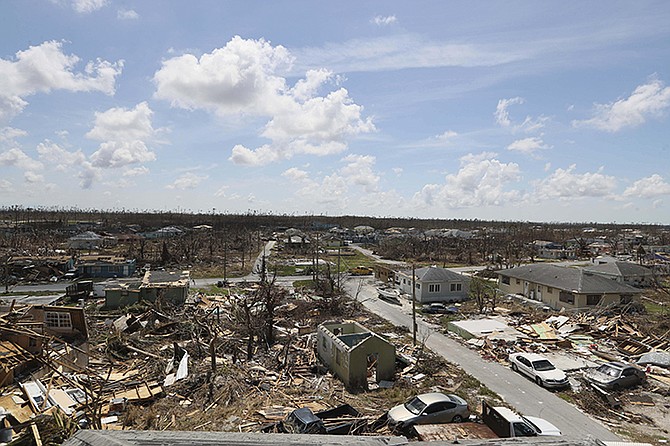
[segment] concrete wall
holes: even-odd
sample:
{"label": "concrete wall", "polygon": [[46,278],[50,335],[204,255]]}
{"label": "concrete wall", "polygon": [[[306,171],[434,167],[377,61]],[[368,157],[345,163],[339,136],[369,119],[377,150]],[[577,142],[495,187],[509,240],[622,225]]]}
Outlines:
{"label": "concrete wall", "polygon": [[341,324],[321,324],[317,330],[317,352],[320,358],[329,368],[333,373],[341,379],[347,388],[367,388],[368,355],[376,358],[376,380],[392,380],[395,373],[395,347],[387,341],[356,323],[343,323]]}

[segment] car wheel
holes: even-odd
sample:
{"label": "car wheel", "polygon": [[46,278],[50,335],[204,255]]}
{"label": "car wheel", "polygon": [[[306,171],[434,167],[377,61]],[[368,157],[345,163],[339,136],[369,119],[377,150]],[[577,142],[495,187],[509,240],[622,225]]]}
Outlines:
{"label": "car wheel", "polygon": [[460,415],[456,415],[452,418],[452,422],[457,423],[459,423],[463,421],[463,417]]}
{"label": "car wheel", "polygon": [[540,377],[536,377],[535,380],[536,384],[541,387],[543,386],[543,385],[542,381]]}
{"label": "car wheel", "polygon": [[518,371],[517,365],[514,363],[511,364],[511,369],[516,372]]}

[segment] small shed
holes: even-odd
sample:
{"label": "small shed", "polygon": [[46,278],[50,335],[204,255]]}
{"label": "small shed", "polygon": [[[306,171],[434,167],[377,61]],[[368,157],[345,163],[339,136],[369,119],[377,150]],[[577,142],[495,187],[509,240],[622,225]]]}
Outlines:
{"label": "small shed", "polygon": [[320,358],[330,369],[333,373],[339,377],[349,389],[367,388],[368,376],[370,376],[377,382],[384,380],[388,381],[393,380],[395,372],[395,349],[394,345],[356,322],[326,323],[319,325],[317,332],[317,351]]}

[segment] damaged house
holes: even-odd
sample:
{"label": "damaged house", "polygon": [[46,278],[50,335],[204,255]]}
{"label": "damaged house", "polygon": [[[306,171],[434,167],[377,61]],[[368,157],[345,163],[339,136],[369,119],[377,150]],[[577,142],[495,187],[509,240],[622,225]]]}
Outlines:
{"label": "damaged house", "polygon": [[31,305],[18,309],[11,308],[9,312],[0,318],[0,382],[0,386],[10,384],[18,374],[30,369],[39,367],[41,361],[49,360],[68,370],[81,371],[88,366],[88,332],[83,308],[39,305]]}
{"label": "damaged house", "polygon": [[395,372],[395,346],[375,333],[355,322],[345,322],[343,323],[327,323],[319,325],[317,332],[317,350],[319,358],[329,367],[331,371],[341,379],[349,389],[367,388],[369,374],[376,382],[384,380],[388,381],[393,380]]}
{"label": "damaged house", "polygon": [[154,302],[160,300],[163,302],[168,302],[174,305],[181,305],[185,302],[188,295],[190,280],[190,271],[147,271],[141,281],[120,281],[105,288],[105,307],[109,310],[131,305],[143,300]]}
{"label": "damaged house", "polygon": [[579,268],[565,267],[549,264],[535,264],[497,271],[499,288],[503,294],[515,294],[544,303],[554,309],[585,309],[611,306],[630,303],[641,294],[641,290]]}

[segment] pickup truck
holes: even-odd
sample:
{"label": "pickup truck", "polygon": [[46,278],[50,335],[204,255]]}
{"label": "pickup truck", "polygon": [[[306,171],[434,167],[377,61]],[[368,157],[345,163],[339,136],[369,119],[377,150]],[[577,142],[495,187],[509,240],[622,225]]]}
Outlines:
{"label": "pickup truck", "polygon": [[435,440],[472,439],[501,438],[543,436],[560,436],[561,432],[556,426],[541,418],[520,415],[508,408],[491,406],[486,401],[482,401],[481,422],[450,423],[439,425],[417,425],[413,427],[420,440],[427,441]]}

